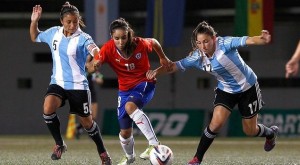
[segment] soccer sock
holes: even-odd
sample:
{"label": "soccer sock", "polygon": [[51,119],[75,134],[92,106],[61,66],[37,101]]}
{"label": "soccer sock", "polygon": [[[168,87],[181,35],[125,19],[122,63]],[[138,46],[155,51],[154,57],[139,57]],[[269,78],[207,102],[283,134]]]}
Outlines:
{"label": "soccer sock", "polygon": [[256,136],[261,137],[266,137],[268,139],[272,139],[274,136],[274,132],[272,131],[273,130],[267,127],[262,124],[258,124],[259,131],[258,132]]}
{"label": "soccer sock", "polygon": [[135,154],[134,149],[134,139],[132,135],[128,138],[126,139],[124,138],[119,134],[120,143],[123,149],[126,154],[127,157],[131,156]]}
{"label": "soccer sock", "polygon": [[196,157],[197,155],[198,160],[202,161],[203,159],[203,157],[205,153],[208,149],[212,143],[217,134],[218,133],[214,133],[209,129],[209,125],[204,131],[201,138],[200,142],[198,146],[197,151],[195,155]]}
{"label": "soccer sock", "polygon": [[144,112],[139,109],[137,109],[130,115],[129,115],[131,119],[135,122],[137,126],[141,131],[147,139],[149,141],[149,145],[158,145],[159,143],[159,142],[156,136],[149,119],[144,113]]}
{"label": "soccer sock", "polygon": [[89,135],[89,136],[95,143],[96,144],[99,155],[107,150],[105,149],[102,138],[100,132],[99,128],[96,122],[94,120],[92,126],[90,129],[86,129],[86,130]]}
{"label": "soccer sock", "polygon": [[63,141],[60,130],[60,122],[58,117],[56,113],[54,113],[49,115],[43,114],[43,116],[44,120],[48,128],[54,139],[56,143],[56,145],[60,145],[61,146],[63,145]]}

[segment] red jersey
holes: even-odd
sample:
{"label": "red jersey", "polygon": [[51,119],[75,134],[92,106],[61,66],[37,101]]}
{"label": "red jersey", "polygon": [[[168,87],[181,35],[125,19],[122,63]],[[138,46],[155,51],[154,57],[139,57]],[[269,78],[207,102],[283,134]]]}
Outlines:
{"label": "red jersey", "polygon": [[133,40],[138,44],[132,55],[127,59],[122,56],[117,49],[112,39],[107,42],[101,47],[99,55],[95,56],[95,60],[99,60],[101,64],[108,63],[115,72],[117,74],[119,86],[119,90],[126,91],[134,87],[141,82],[152,82],[155,80],[148,80],[146,77],[146,73],[150,68],[150,63],[148,57],[148,53],[152,51],[152,40],[137,37]]}

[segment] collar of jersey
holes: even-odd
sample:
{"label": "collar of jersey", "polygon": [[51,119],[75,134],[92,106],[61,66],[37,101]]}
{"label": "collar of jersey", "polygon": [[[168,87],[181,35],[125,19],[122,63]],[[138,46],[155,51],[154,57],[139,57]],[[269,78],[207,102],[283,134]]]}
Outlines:
{"label": "collar of jersey", "polygon": [[82,31],[78,26],[78,28],[75,33],[74,33],[70,36],[67,37],[63,34],[63,28],[62,26],[59,31],[60,31],[61,34],[62,32],[63,36],[64,36],[67,38],[73,38],[79,35],[81,35],[79,34],[83,32]]}

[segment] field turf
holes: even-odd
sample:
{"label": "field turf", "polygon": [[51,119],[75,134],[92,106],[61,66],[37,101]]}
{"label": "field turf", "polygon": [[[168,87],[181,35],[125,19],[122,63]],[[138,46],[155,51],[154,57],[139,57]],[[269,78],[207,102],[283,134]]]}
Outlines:
{"label": "field turf", "polygon": [[[96,165],[100,164],[99,157],[97,153],[96,148],[92,140],[91,141],[85,133],[78,141],[77,139],[65,140],[65,141],[68,146],[68,151],[62,155],[62,159],[53,162],[50,157],[54,143],[50,135],[29,135],[23,136],[0,135],[0,165],[69,165]],[[269,152],[263,150],[264,138],[227,138],[217,137],[211,147],[206,154],[203,163],[200,165],[300,165],[300,138],[278,138],[277,144],[273,151]],[[159,137],[160,141],[171,148],[175,157],[173,164],[176,165],[183,165],[193,157],[198,143],[199,137]],[[113,164],[117,164],[118,160],[122,157],[123,153],[118,140],[116,136],[103,136],[104,142],[113,160]],[[149,161],[139,159],[138,156],[148,146],[145,138],[136,136],[135,139],[136,144],[135,148],[137,156],[134,165],[146,165],[150,164]]]}

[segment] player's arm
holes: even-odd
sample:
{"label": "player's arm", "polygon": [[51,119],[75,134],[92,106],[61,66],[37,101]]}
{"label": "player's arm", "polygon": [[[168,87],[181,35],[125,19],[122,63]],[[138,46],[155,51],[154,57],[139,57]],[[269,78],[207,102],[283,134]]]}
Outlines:
{"label": "player's arm", "polygon": [[177,66],[175,62],[173,62],[171,63],[169,68],[161,66],[157,68],[154,70],[150,70],[146,73],[146,77],[149,79],[153,79],[157,77],[158,76],[168,74],[174,73],[174,72],[178,71],[178,70]]}
{"label": "player's arm", "polygon": [[93,73],[99,70],[100,66],[101,66],[100,55],[100,51],[96,51],[92,60],[88,62],[86,62],[86,66],[88,73]]}
{"label": "player's arm", "polygon": [[170,67],[171,63],[172,63],[165,54],[160,44],[156,39],[152,38],[151,37],[152,42],[152,46],[155,51],[159,57],[160,61],[160,64],[165,67]]}
{"label": "player's arm", "polygon": [[98,46],[94,44],[89,44],[91,45],[88,45],[87,49],[88,49],[90,54],[87,56],[86,65],[85,63],[88,73],[93,73],[97,71],[98,70],[98,66],[100,65],[93,65],[97,63],[94,57],[98,58],[96,57],[99,55],[100,51],[99,47]]}
{"label": "player's arm", "polygon": [[39,34],[40,30],[39,32],[38,26],[38,22],[41,17],[42,11],[42,7],[39,5],[37,5],[33,7],[31,18],[30,31],[30,36],[32,41],[35,42],[36,39],[38,34]]}
{"label": "player's arm", "polygon": [[271,36],[267,30],[262,30],[261,35],[259,36],[248,37],[246,40],[246,45],[264,45],[270,43],[271,39]]}

